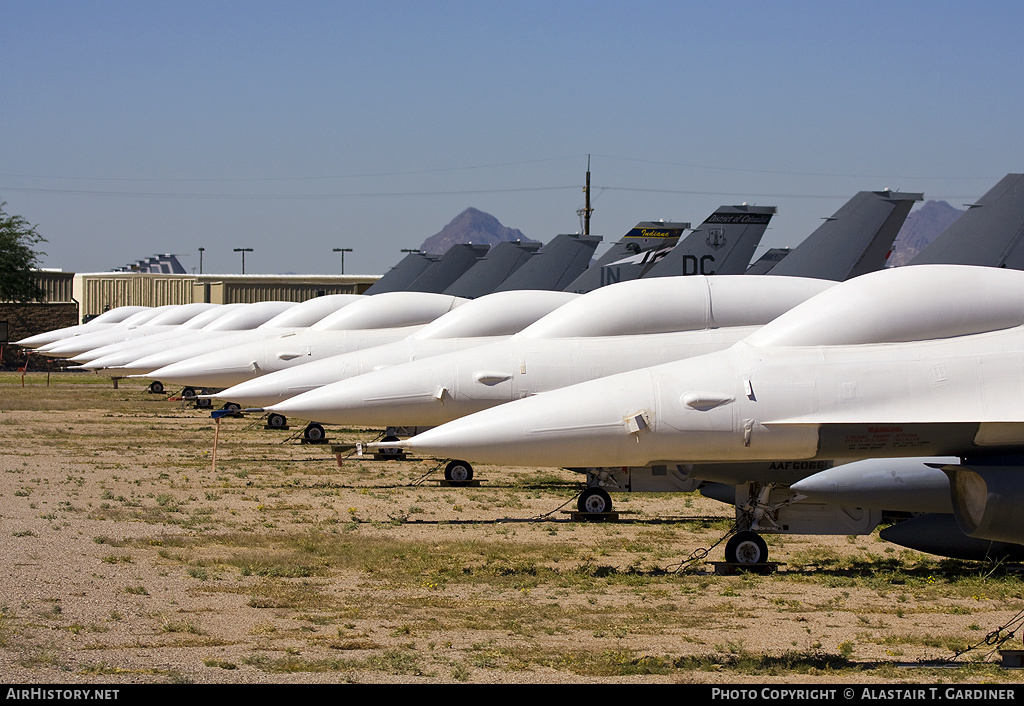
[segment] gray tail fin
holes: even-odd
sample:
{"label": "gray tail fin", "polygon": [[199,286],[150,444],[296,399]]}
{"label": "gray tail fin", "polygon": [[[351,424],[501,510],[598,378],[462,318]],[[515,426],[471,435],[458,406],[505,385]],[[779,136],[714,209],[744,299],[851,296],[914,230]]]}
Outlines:
{"label": "gray tail fin", "polygon": [[487,252],[490,246],[482,244],[453,244],[437,262],[407,286],[406,291],[441,293],[478,262]]}
{"label": "gray tail fin", "polygon": [[911,260],[909,264],[963,264],[1024,269],[1024,185],[1024,174],[1008,174],[949,226],[942,233]]}
{"label": "gray tail fin", "polygon": [[541,243],[535,242],[504,241],[498,243],[480,260],[445,290],[444,294],[470,299],[491,293],[497,285],[503,282],[533,257],[541,247]]}
{"label": "gray tail fin", "polygon": [[767,251],[746,270],[746,274],[765,274],[769,271],[785,258],[791,252],[791,248],[772,248]]}
{"label": "gray tail fin", "polygon": [[922,201],[923,195],[919,193],[903,193],[884,190],[859,192],[804,240],[787,256],[767,273],[771,275],[801,276],[841,281],[883,268],[896,237],[915,201]]}
{"label": "gray tail fin", "polygon": [[542,290],[561,291],[585,270],[592,258],[598,243],[602,240],[601,236],[573,234],[560,234],[547,243],[531,259],[497,287],[494,291],[531,290]]}
{"label": "gray tail fin", "polygon": [[403,291],[418,277],[439,260],[440,256],[417,251],[408,254],[365,291],[365,295],[396,291]]}
{"label": "gray tail fin", "polygon": [[579,293],[585,293],[606,285],[639,278],[657,261],[668,253],[678,242],[684,230],[691,228],[689,223],[669,222],[640,222],[572,282],[564,291]]}
{"label": "gray tail fin", "polygon": [[768,207],[741,205],[737,206],[721,206],[696,229],[641,276],[654,277],[690,275],[741,274],[745,272],[756,248],[776,211],[776,207]]}

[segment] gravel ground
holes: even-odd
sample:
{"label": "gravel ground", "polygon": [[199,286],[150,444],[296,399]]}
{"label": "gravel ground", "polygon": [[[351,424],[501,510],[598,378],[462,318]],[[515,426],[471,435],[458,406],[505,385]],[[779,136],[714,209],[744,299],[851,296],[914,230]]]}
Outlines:
{"label": "gravel ground", "polygon": [[[0,547],[7,571],[0,599],[0,674],[7,683],[637,683],[1020,682],[1020,670],[1002,669],[991,646],[955,655],[1016,618],[1024,593],[1016,571],[935,559],[883,543],[876,537],[768,537],[777,574],[716,574],[732,509],[694,494],[614,495],[619,522],[577,522],[569,513],[581,479],[565,470],[481,467],[476,488],[442,487],[435,459],[336,461],[329,446],[299,443],[295,430],[269,431],[255,418],[225,418],[218,426],[207,412],[146,392],[145,384],[72,374],[21,377],[0,374],[0,460]],[[374,430],[328,430],[333,443],[374,439]]]}

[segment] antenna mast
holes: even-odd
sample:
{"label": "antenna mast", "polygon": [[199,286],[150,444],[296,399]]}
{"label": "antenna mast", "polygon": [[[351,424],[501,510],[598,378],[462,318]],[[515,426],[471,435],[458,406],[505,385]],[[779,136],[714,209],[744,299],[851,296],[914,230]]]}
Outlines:
{"label": "antenna mast", "polygon": [[593,210],[591,207],[591,184],[590,157],[588,153],[588,163],[586,175],[586,184],[584,188],[585,198],[585,204],[584,208],[577,211],[577,214],[582,217],[583,225],[583,235],[590,235],[590,217]]}

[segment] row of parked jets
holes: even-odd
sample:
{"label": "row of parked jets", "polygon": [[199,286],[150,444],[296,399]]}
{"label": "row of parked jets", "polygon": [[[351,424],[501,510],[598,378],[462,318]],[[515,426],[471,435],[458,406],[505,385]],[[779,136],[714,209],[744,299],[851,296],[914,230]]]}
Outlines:
{"label": "row of parked jets", "polygon": [[442,257],[411,253],[362,295],[335,295],[294,303],[120,307],[82,325],[18,341],[45,356],[69,358],[83,369],[183,386],[183,396],[224,401],[227,409],[266,414],[268,426],[285,426],[289,417],[308,421],[307,438],[322,437],[325,423],[387,428],[385,439],[364,445],[374,453],[415,452],[449,460],[444,475],[455,483],[471,481],[474,463],[569,468],[586,478],[578,510],[595,516],[612,510],[611,492],[699,492],[735,506],[736,530],[725,547],[726,562],[756,564],[769,561],[763,533],[862,534],[873,531],[887,512],[912,516],[881,531],[884,540],[934,554],[969,559],[1024,558],[1024,307],[1024,175],[1010,173],[904,267],[884,267],[895,237],[920,193],[860,191],[791,252],[773,251],[748,267],[775,208],[724,205],[694,230],[686,223],[641,222],[592,265],[596,236],[558,236],[546,245],[503,243],[492,249],[457,245]]}

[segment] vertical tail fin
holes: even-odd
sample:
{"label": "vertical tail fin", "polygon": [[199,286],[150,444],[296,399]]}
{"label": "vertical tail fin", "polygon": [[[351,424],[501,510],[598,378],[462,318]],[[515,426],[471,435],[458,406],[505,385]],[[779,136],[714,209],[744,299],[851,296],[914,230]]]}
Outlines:
{"label": "vertical tail fin", "polygon": [[416,251],[410,253],[387,272],[364,292],[368,295],[394,291],[402,291],[418,277],[439,260],[440,256]]}
{"label": "vertical tail fin", "polygon": [[799,276],[841,281],[883,268],[894,241],[914,202],[922,200],[923,194],[885,191],[860,191],[812,233],[786,257],[767,273],[771,275]]}
{"label": "vertical tail fin", "polygon": [[936,239],[913,258],[909,264],[965,264],[1024,269],[1024,185],[1024,174],[1008,174],[940,234]]}
{"label": "vertical tail fin", "polygon": [[664,257],[645,272],[642,277],[655,277],[689,275],[740,274],[745,272],[756,248],[776,211],[776,207],[768,207],[741,205],[737,206],[721,206],[695,230],[678,244]]}
{"label": "vertical tail fin", "polygon": [[537,242],[502,241],[496,244],[483,258],[460,277],[442,293],[446,294],[471,299],[491,293],[495,287],[507,279],[534,256],[541,247],[541,243]]}
{"label": "vertical tail fin", "polygon": [[489,245],[464,243],[451,246],[436,263],[408,285],[404,290],[409,291],[438,293],[442,292],[486,255],[489,249]]}
{"label": "vertical tail fin", "polygon": [[581,294],[609,284],[638,278],[657,261],[666,255],[676,245],[684,230],[691,228],[688,222],[640,222],[569,285],[564,290]]}
{"label": "vertical tail fin", "polygon": [[494,291],[529,290],[546,290],[561,291],[585,270],[598,244],[602,240],[601,236],[588,236],[576,234],[560,234],[547,243],[527,262],[497,287]]}

